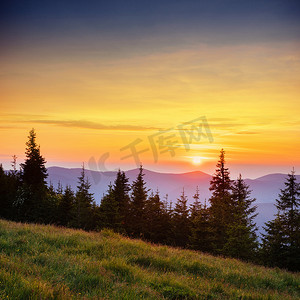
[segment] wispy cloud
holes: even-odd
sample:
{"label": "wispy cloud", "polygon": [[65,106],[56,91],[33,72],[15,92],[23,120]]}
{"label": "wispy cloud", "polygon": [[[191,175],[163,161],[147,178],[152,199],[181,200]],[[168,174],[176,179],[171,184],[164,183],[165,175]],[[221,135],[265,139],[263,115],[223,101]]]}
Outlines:
{"label": "wispy cloud", "polygon": [[135,131],[155,130],[159,130],[161,128],[154,127],[150,127],[133,125],[123,124],[111,125],[107,125],[100,123],[84,120],[49,120],[37,119],[33,119],[31,120],[27,120],[22,122],[30,123],[47,124],[60,126],[67,127],[72,127],[88,129],[103,130],[114,130]]}
{"label": "wispy cloud", "polygon": [[241,131],[235,133],[237,134],[245,134],[248,135],[246,134],[250,135],[255,134],[259,134],[259,132],[252,131],[248,131],[245,130]]}
{"label": "wispy cloud", "polygon": [[12,117],[14,121],[17,120],[23,120],[24,118],[28,119],[37,118],[44,118],[51,117],[48,115],[40,114],[36,114],[18,113],[0,113],[0,117],[3,119],[7,119],[9,122]]}
{"label": "wispy cloud", "polygon": [[0,126],[0,130],[4,130],[9,129],[9,130],[12,129],[24,129],[24,127],[16,126]]}

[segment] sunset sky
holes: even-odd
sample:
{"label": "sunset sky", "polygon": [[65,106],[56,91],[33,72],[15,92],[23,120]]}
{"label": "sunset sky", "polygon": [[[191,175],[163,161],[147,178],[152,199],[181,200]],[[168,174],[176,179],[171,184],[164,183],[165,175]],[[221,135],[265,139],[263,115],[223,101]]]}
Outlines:
{"label": "sunset sky", "polygon": [[[228,165],[234,177],[240,172],[246,177],[254,178],[265,174],[279,172],[288,173],[294,165],[297,174],[300,174],[300,4],[298,0],[257,0],[245,1],[237,0],[173,1],[124,1],[6,1],[5,5],[1,4],[0,22],[1,46],[0,54],[1,74],[0,122],[1,141],[0,161],[8,170],[12,155],[17,154],[19,163],[24,161],[25,144],[30,128],[35,127],[42,154],[47,159],[47,166],[80,167],[83,161],[86,167],[101,170],[111,170],[120,167],[125,170],[135,168],[136,164],[133,157],[123,158],[131,154],[130,149],[120,150],[137,140],[136,151],[145,151],[139,154],[139,159],[147,169],[169,172],[184,172],[200,170],[211,174],[214,170],[220,149],[225,148]],[[195,132],[201,122],[203,134],[200,139],[193,139],[189,145],[184,144],[179,126],[201,117],[206,117],[194,123]]]}

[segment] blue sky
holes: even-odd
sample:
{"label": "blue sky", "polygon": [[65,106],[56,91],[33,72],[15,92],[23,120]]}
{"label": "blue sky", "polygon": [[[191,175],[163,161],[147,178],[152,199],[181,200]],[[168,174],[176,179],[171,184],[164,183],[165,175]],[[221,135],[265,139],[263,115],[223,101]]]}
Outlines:
{"label": "blue sky", "polygon": [[248,43],[254,40],[299,39],[300,9],[300,2],[288,0],[249,1],[227,0],[213,0],[211,1],[8,1],[1,7],[1,20],[2,42],[8,40],[8,44],[16,40],[23,43],[30,42],[41,43],[56,40],[62,43],[80,37],[85,41],[104,37],[114,39],[131,40],[135,41],[147,37],[162,37],[180,41],[185,38],[186,42],[193,43],[194,39],[209,43]]}

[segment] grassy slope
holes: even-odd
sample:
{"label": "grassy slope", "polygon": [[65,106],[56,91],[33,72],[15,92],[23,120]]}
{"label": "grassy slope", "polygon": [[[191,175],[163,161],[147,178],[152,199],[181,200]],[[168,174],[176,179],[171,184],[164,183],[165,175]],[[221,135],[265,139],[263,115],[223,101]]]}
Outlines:
{"label": "grassy slope", "polygon": [[164,246],[157,246],[137,240],[131,240],[106,230],[100,233],[89,233],[81,231],[48,226],[21,224],[0,220],[0,299],[75,299],[79,298],[108,299],[239,299],[300,299],[300,275],[290,273],[276,269],[270,269],[245,263],[232,259],[217,258],[192,251],[176,249]]}

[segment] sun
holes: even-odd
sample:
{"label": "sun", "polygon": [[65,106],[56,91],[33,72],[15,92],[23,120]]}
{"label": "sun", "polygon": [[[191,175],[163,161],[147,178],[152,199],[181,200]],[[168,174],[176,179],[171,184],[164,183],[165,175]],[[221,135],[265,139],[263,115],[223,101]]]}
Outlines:
{"label": "sun", "polygon": [[198,156],[195,156],[192,158],[193,164],[197,165],[201,164],[202,160],[202,158]]}

